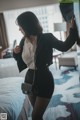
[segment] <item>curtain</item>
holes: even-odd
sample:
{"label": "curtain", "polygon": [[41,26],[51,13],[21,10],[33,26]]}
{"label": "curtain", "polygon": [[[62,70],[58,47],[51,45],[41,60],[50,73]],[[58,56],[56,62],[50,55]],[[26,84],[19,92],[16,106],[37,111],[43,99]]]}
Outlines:
{"label": "curtain", "polygon": [[0,46],[2,46],[2,49],[5,49],[9,47],[8,36],[7,38],[6,27],[3,13],[0,13]]}

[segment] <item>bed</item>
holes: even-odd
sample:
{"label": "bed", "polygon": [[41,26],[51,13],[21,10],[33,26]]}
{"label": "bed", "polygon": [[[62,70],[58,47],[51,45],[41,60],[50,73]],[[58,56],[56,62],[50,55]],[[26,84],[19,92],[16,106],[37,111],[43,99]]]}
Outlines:
{"label": "bed", "polygon": [[26,111],[26,116],[25,120],[27,120],[27,118],[30,113],[30,111],[31,105],[27,96],[28,95],[25,95],[23,94],[21,89],[21,85],[24,81],[25,71],[26,73],[27,69],[20,73],[19,72],[18,70],[16,60],[15,62],[14,58],[9,58],[5,59],[0,59],[0,118],[4,112],[7,116],[7,120],[24,120],[25,115],[22,113],[24,113],[23,110],[25,105],[27,106]]}
{"label": "bed", "polygon": [[[27,94],[26,96],[22,93],[21,88],[21,84],[24,80],[24,78],[20,77],[10,77],[6,78],[1,78],[0,81],[0,113],[6,113],[7,115],[7,120],[17,120],[21,119],[19,117],[21,113],[22,108],[25,100],[26,98],[26,104],[29,105],[29,101],[27,97]],[[27,112],[28,115],[28,110]],[[27,108],[28,109],[28,105]]]}
{"label": "bed", "polygon": [[27,69],[23,70],[20,74],[17,66],[17,64],[14,58],[7,58],[5,59],[0,59],[0,78],[2,78],[6,77],[4,78],[9,77],[18,77],[19,76],[24,77]]}

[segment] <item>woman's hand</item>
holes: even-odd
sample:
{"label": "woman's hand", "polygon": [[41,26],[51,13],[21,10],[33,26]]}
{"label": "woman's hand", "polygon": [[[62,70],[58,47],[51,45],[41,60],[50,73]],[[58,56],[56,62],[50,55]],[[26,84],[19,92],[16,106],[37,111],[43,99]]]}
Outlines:
{"label": "woman's hand", "polygon": [[20,46],[16,46],[13,50],[13,52],[17,54],[20,53],[21,49]]}

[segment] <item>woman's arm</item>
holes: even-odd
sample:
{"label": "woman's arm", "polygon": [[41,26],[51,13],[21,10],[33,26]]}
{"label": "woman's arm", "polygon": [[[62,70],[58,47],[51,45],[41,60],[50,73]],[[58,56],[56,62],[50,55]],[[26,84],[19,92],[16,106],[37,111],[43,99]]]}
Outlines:
{"label": "woman's arm", "polygon": [[23,48],[24,42],[24,38],[22,38],[19,45],[14,48],[13,51],[13,56],[15,59],[15,60],[19,59],[20,55],[21,56]]}
{"label": "woman's arm", "polygon": [[50,34],[49,40],[50,42],[49,43],[51,47],[63,52],[64,52],[70,49],[75,43],[75,41],[76,43],[79,38],[78,36],[78,32],[75,20],[73,19],[75,18],[72,18],[70,31],[69,34],[69,35],[65,41],[64,42],[60,40],[59,40],[54,36],[52,35],[54,34]]}
{"label": "woman's arm", "polygon": [[19,71],[20,72],[26,68],[27,68],[27,66],[22,59],[22,53],[24,42],[24,37],[20,42],[19,46],[15,46],[17,47],[13,49],[13,56],[17,62],[17,64]]}

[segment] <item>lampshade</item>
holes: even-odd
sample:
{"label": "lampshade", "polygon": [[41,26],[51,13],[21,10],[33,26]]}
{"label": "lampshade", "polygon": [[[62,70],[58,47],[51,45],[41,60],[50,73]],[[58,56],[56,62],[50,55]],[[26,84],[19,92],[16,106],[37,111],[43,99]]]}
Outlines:
{"label": "lampshade", "polygon": [[2,49],[2,46],[0,46],[0,49]]}
{"label": "lampshade", "polygon": [[65,32],[67,28],[66,23],[67,22],[64,22],[60,23],[56,23],[52,24],[55,26],[53,27],[55,32],[59,31],[57,32],[61,31],[64,31]]}

